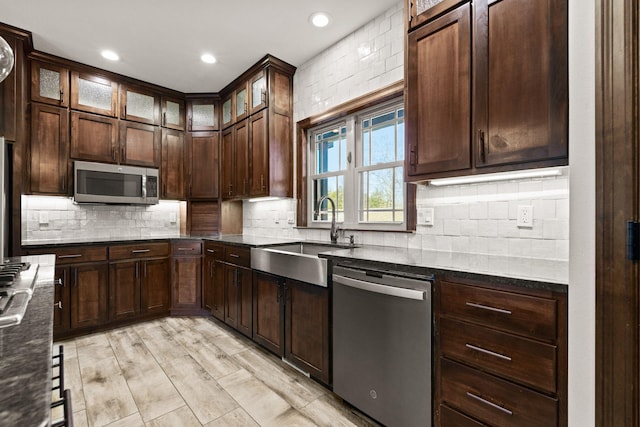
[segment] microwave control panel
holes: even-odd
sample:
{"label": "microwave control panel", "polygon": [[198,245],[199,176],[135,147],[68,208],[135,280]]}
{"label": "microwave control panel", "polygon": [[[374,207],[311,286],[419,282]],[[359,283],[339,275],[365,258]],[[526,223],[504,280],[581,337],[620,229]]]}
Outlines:
{"label": "microwave control panel", "polygon": [[158,197],[158,177],[154,176],[147,176],[146,184],[147,192],[147,197],[149,198],[153,198]]}

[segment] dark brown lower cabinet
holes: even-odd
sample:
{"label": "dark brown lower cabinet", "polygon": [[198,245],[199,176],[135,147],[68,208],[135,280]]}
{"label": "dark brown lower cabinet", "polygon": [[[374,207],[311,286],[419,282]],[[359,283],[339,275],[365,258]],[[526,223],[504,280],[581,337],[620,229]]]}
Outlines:
{"label": "dark brown lower cabinet", "polygon": [[57,267],[55,271],[55,278],[56,282],[54,302],[54,336],[59,337],[69,333],[73,329],[78,329],[99,326],[107,321],[107,264],[89,264],[85,265]]}
{"label": "dark brown lower cabinet", "polygon": [[202,262],[201,257],[179,257],[173,259],[172,278],[172,314],[188,314],[191,312],[200,311],[202,304]]}
{"label": "dark brown lower cabinet", "polygon": [[248,337],[252,337],[252,274],[250,269],[230,264],[224,264],[225,304],[224,315],[226,323],[239,331]]}
{"label": "dark brown lower cabinet", "polygon": [[90,264],[72,267],[67,267],[67,277],[70,283],[70,328],[75,329],[99,326],[107,321],[107,285],[108,269],[107,264]]}
{"label": "dark brown lower cabinet", "polygon": [[169,262],[167,258],[158,259],[127,261],[110,264],[109,281],[109,320],[114,321],[137,317],[143,315],[168,313],[170,300],[169,279]]}
{"label": "dark brown lower cabinet", "polygon": [[435,371],[435,425],[444,427],[455,426],[544,426],[567,426],[567,301],[566,286],[545,284],[538,287],[523,288],[515,284],[489,282],[456,278],[437,281],[434,294],[436,330],[434,351]]}
{"label": "dark brown lower cabinet", "polygon": [[225,303],[225,295],[224,276],[225,267],[223,263],[211,256],[205,256],[205,262],[203,270],[203,307],[211,312],[212,315],[218,319],[224,321],[225,317],[224,311]]}
{"label": "dark brown lower cabinet", "polygon": [[330,332],[329,289],[314,285],[259,272],[254,272],[254,287],[253,319],[254,329],[253,340],[260,344],[326,384],[330,384]]}

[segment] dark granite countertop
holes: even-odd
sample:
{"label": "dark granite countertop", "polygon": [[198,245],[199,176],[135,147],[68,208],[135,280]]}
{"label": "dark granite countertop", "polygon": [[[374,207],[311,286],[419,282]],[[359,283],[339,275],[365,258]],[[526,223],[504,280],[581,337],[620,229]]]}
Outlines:
{"label": "dark granite countertop", "polygon": [[33,257],[21,257],[20,260],[42,264],[38,271],[35,290],[24,317],[19,325],[0,329],[0,388],[2,392],[0,399],[0,425],[16,427],[29,426],[45,426],[49,424],[52,380],[52,336],[53,314],[52,308],[54,291],[53,283],[54,277],[53,273],[55,257],[51,255]]}
{"label": "dark granite countertop", "polygon": [[504,281],[517,284],[521,286],[546,287],[559,291],[566,291],[567,278],[568,262],[564,261],[496,255],[448,252],[376,246],[363,246],[358,248],[330,250],[319,255],[331,259],[335,264],[350,265],[356,265],[368,268],[376,268],[413,274],[426,275],[467,277],[473,279],[484,279],[489,278],[493,281]]}

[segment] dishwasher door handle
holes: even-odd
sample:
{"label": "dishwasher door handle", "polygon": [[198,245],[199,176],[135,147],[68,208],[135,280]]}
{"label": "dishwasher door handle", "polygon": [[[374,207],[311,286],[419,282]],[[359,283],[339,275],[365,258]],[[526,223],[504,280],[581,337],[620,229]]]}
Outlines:
{"label": "dishwasher door handle", "polygon": [[416,290],[390,286],[354,279],[339,275],[334,274],[333,279],[334,283],[338,283],[347,286],[371,292],[413,300],[425,300],[425,291]]}

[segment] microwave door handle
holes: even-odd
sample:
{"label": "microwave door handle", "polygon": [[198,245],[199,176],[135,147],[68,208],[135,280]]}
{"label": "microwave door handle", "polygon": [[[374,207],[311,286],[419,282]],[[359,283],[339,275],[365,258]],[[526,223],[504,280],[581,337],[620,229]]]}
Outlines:
{"label": "microwave door handle", "polygon": [[147,176],[148,175],[144,174],[142,176],[142,198],[145,199],[147,198]]}

